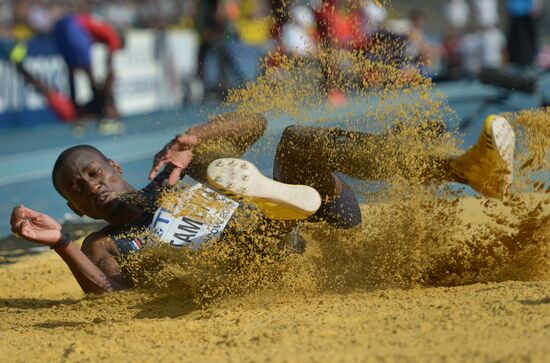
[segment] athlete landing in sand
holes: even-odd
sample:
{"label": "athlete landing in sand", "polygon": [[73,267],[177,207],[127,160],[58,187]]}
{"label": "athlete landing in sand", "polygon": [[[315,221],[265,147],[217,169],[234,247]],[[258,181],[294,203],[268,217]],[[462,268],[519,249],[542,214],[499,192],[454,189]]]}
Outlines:
{"label": "athlete landing in sand", "polygon": [[[276,181],[263,177],[251,163],[237,159],[265,132],[266,120],[262,115],[233,113],[217,117],[204,124],[191,128],[171,141],[157,154],[149,177],[153,181],[139,192],[124,180],[120,166],[93,147],[84,145],[69,148],[58,157],[52,173],[53,185],[77,214],[107,221],[108,226],[87,236],[80,249],[73,243],[57,221],[46,215],[21,206],[14,207],[11,219],[12,231],[30,241],[50,246],[62,257],[85,292],[107,292],[130,287],[121,272],[115,258],[140,249],[141,240],[116,237],[134,227],[146,227],[154,224],[154,213],[135,203],[128,202],[128,195],[141,195],[155,200],[155,191],[165,178],[168,184],[175,184],[185,174],[201,182],[209,180],[211,185],[252,202],[276,225],[276,219],[322,219],[338,228],[350,228],[362,222],[359,205],[350,187],[333,173],[340,172],[361,179],[379,179],[388,175],[383,166],[399,155],[399,147],[387,142],[387,135],[376,135],[337,129],[291,126],[284,130],[276,152],[273,173]],[[433,158],[430,163],[433,167],[425,178],[436,182],[457,181],[469,184],[478,191],[490,197],[502,197],[512,181],[512,166],[514,147],[514,134],[508,122],[502,117],[491,116],[486,119],[478,144],[459,157]],[[215,143],[223,144],[222,152],[209,152],[206,146]],[[234,233],[230,221],[223,233]],[[400,173],[398,165],[391,173]],[[293,223],[278,223],[284,226]]]}

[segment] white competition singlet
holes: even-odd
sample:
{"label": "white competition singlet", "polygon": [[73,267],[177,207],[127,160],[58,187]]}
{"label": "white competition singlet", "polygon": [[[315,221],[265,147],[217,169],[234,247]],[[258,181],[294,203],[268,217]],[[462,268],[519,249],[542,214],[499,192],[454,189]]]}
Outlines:
{"label": "white competition singlet", "polygon": [[162,241],[178,247],[186,246],[196,250],[201,245],[212,240],[220,235],[240,204],[230,199],[196,181],[189,176],[185,176],[178,184],[177,199],[170,208],[164,207],[158,208],[149,227],[150,231]]}

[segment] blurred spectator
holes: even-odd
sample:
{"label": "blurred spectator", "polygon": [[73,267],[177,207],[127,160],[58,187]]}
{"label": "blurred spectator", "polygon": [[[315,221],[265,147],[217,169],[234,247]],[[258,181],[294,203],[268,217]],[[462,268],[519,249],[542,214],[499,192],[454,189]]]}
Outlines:
{"label": "blurred spectator", "polygon": [[0,1],[0,37],[4,37],[6,38],[11,37],[11,29],[13,25],[14,21],[13,14],[13,7],[12,2],[6,1]]}
{"label": "blurred spectator", "polygon": [[236,2],[215,0],[204,0],[197,3],[196,29],[199,33],[200,41],[198,60],[199,61],[198,72],[207,95],[216,95],[221,91],[226,90],[229,86],[229,78],[232,76],[239,79],[243,78],[242,73],[234,59],[228,51],[228,26],[229,22],[228,18],[238,16],[238,5],[236,9]]}
{"label": "blurred spectator", "polygon": [[483,29],[489,29],[493,28],[497,26],[499,22],[498,5],[497,0],[474,0],[473,5],[475,18],[479,26]]}
{"label": "blurred spectator", "polygon": [[345,102],[345,96],[338,82],[340,71],[340,63],[338,50],[343,49],[363,49],[366,44],[366,35],[364,31],[364,27],[365,21],[363,11],[357,2],[352,0],[324,0],[315,11],[316,25],[319,36],[319,44],[324,54],[325,61],[322,64],[322,68],[326,92],[329,103],[335,106],[342,106]]}
{"label": "blurred spectator", "polygon": [[472,33],[464,37],[463,46],[464,69],[471,75],[477,75],[484,68],[489,68],[493,69],[502,67],[503,61],[502,53],[505,49],[506,41],[505,37],[501,30],[495,27],[493,28]]}
{"label": "blurred spectator", "polygon": [[45,1],[38,0],[31,3],[27,11],[27,23],[31,29],[35,32],[43,34],[49,32],[53,24],[54,20],[54,16],[51,12]]}
{"label": "blurred spectator", "polygon": [[507,8],[510,19],[510,24],[508,38],[508,56],[510,63],[520,66],[528,66],[533,63],[537,50],[537,43],[538,37],[536,23],[542,12],[543,5],[541,0],[507,0]]}
{"label": "blurred spectator", "polygon": [[550,46],[544,46],[541,51],[537,54],[536,61],[537,66],[541,68],[542,69],[546,70],[550,69]]}
{"label": "blurred spectator", "polygon": [[115,0],[101,3],[96,7],[95,11],[103,16],[106,21],[120,29],[125,29],[130,27],[137,23],[138,19],[138,6],[135,2],[122,0]]}
{"label": "blurred spectator", "polygon": [[362,10],[354,0],[325,0],[316,12],[317,27],[321,40],[328,45],[336,48],[345,49],[358,49],[363,47],[366,39],[364,31],[364,26],[365,22]]}
{"label": "blurred spectator", "polygon": [[[112,62],[112,54],[123,46],[121,37],[111,25],[89,14],[69,14],[58,20],[53,29],[53,35],[59,50],[69,69],[69,81],[72,101],[76,108],[80,117],[85,117],[89,115],[98,116],[102,118],[99,125],[100,131],[105,134],[115,134],[121,132],[122,126],[117,119],[119,115],[114,103],[113,94],[113,84],[114,78]],[[107,63],[107,76],[103,85],[98,84],[94,78],[92,71],[91,54],[91,47],[94,42],[104,43],[108,48]],[[76,100],[75,71],[83,71],[91,86],[93,97],[91,102],[85,105],[78,105]]]}
{"label": "blurred spectator", "polygon": [[474,5],[476,12],[476,19],[481,29],[479,33],[480,38],[481,56],[481,63],[483,68],[497,69],[503,66],[503,55],[506,45],[506,39],[504,33],[498,28],[499,20],[498,5],[497,0],[475,0]]}
{"label": "blurred spectator", "polygon": [[224,30],[224,21],[223,21],[220,9],[220,2],[217,0],[203,0],[197,4],[195,28],[199,34],[200,42],[198,60],[198,70],[199,76],[204,83],[206,83],[205,61],[208,54],[216,51],[216,44],[220,43],[222,39]]}
{"label": "blurred spectator", "polygon": [[22,40],[29,39],[32,35],[32,30],[29,26],[27,22],[27,15],[29,11],[30,3],[28,0],[15,1],[13,10],[14,16],[13,15],[12,35],[14,38]]}
{"label": "blurred spectator", "polygon": [[445,78],[454,79],[462,77],[463,73],[463,42],[464,30],[469,22],[470,14],[470,7],[465,0],[448,0],[443,9],[448,26],[444,30],[442,45],[442,55],[445,65]]}
{"label": "blurred spectator", "polygon": [[373,35],[380,31],[383,27],[387,17],[387,11],[380,3],[369,0],[363,3],[362,10],[364,19],[364,23],[363,32],[367,35]]}
{"label": "blurred spectator", "polygon": [[506,38],[503,32],[496,26],[485,30],[481,32],[482,41],[481,41],[483,50],[482,55],[482,66],[485,68],[497,69],[503,66],[503,54],[506,48]]}
{"label": "blurred spectator", "polygon": [[469,34],[464,38],[463,45],[464,65],[467,72],[472,75],[477,75],[484,68],[497,69],[503,66],[503,56],[506,46],[506,38],[504,34],[498,27],[499,21],[498,4],[496,0],[475,0],[473,4],[475,19],[477,23],[477,30]]}
{"label": "blurred spectator", "polygon": [[283,25],[289,22],[289,10],[293,6],[292,1],[284,0],[270,0],[271,8],[271,14],[274,20],[271,33],[274,39],[278,41],[280,37],[280,33],[282,30]]}
{"label": "blurred spectator", "polygon": [[424,14],[419,10],[413,10],[410,15],[410,25],[411,25],[408,36],[409,39],[408,54],[414,62],[420,62],[427,63],[429,66],[438,62],[439,54],[438,49],[428,42],[424,29]]}
{"label": "blurred spectator", "polygon": [[238,15],[236,18],[232,19],[239,40],[246,44],[253,46],[264,46],[271,38],[272,19],[269,15],[269,8],[267,2],[263,0],[240,0],[239,4]]}
{"label": "blurred spectator", "polygon": [[309,7],[303,6],[294,6],[291,11],[291,16],[289,22],[283,25],[280,37],[280,41],[285,53],[301,57],[309,57],[317,52],[317,46],[315,36],[315,18],[313,12]]}
{"label": "blurred spectator", "polygon": [[465,0],[448,0],[444,6],[444,10],[445,18],[450,26],[456,31],[462,31],[468,23],[470,14],[470,8],[468,4]]}

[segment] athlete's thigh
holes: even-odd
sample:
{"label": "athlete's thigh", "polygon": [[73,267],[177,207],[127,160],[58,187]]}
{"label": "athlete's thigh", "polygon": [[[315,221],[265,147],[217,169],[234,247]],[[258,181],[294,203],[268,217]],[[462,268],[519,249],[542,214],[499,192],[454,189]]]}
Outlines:
{"label": "athlete's thigh", "polygon": [[324,173],[330,176],[330,171],[327,163],[324,157],[323,143],[321,139],[323,131],[319,128],[297,125],[293,125],[285,128],[277,147],[275,156],[273,174],[275,179],[282,182],[296,184],[308,183],[312,179],[317,179],[317,175],[312,174]]}
{"label": "athlete's thigh", "polygon": [[274,179],[281,182],[292,184],[301,184],[310,186],[314,188],[320,193],[323,198],[334,194],[335,187],[333,175],[334,168],[331,162],[330,156],[331,148],[329,141],[331,130],[317,127],[301,126],[289,126],[284,130],[277,148],[274,162],[273,173]]}

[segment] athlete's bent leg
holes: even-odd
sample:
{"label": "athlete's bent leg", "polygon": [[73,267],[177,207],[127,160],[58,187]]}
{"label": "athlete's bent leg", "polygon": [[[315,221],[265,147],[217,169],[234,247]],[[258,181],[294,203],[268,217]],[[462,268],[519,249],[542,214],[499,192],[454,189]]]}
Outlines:
{"label": "athlete's bent leg", "polygon": [[[407,158],[399,143],[389,142],[388,134],[372,134],[350,131],[334,128],[329,129],[303,126],[291,126],[285,129],[277,149],[274,166],[274,179],[285,183],[310,185],[320,192],[324,202],[316,216],[343,227],[349,227],[360,223],[360,208],[349,187],[333,173],[338,172],[360,179],[382,180],[397,175],[407,178],[414,175],[424,181],[442,182],[446,181],[467,183],[476,190],[490,197],[502,197],[511,183],[514,140],[513,130],[505,119],[497,116],[490,116],[485,122],[478,144],[460,157],[433,155],[426,156],[429,167],[420,175],[407,164]],[[423,137],[439,137],[445,130],[443,125],[435,123],[420,131]]]}
{"label": "athlete's bent leg", "polygon": [[[334,147],[341,147],[340,138],[350,136],[347,131],[336,129],[327,129],[302,126],[290,126],[284,130],[276,152],[273,175],[275,179],[281,182],[292,184],[303,184],[313,187],[320,193],[323,203],[312,219],[320,219],[342,228],[349,228],[359,224],[361,220],[361,214],[359,203],[350,187],[333,173],[337,171],[343,171],[344,166],[333,151],[340,152]],[[373,136],[372,141],[376,138],[375,134],[367,136]],[[365,133],[361,135],[367,137]]]}

